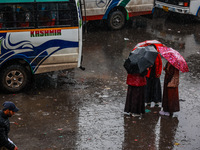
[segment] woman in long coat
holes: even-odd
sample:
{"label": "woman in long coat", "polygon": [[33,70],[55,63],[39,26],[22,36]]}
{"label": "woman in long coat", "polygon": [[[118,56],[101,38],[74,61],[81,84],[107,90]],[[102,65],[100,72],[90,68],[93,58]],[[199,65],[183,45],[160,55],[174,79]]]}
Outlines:
{"label": "woman in long coat", "polygon": [[145,91],[145,101],[147,104],[147,106],[150,106],[151,104],[151,102],[155,102],[155,106],[159,106],[159,104],[157,103],[161,102],[162,96],[161,97],[162,93],[161,90],[160,77],[162,70],[162,62],[160,54],[158,54],[158,55],[153,66],[153,67],[150,68],[146,76],[147,78],[147,83]]}
{"label": "woman in long coat", "polygon": [[163,99],[162,103],[163,111],[160,111],[160,114],[168,116],[173,115],[173,111],[174,112],[180,111],[179,100],[178,86],[179,84],[179,70],[174,67],[173,65],[168,62],[167,63],[164,69],[165,71],[164,88],[163,95]]}
{"label": "woman in long coat", "polygon": [[126,100],[124,111],[126,113],[130,114],[130,113],[134,116],[140,116],[140,115],[145,113],[145,101],[144,96],[146,81],[145,73],[143,74],[128,74],[127,76],[127,80],[128,88]]}

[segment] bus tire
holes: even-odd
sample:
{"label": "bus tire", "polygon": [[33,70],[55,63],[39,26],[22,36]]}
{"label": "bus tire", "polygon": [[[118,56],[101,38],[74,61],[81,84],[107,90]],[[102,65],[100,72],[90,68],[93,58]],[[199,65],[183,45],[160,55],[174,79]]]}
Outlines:
{"label": "bus tire", "polygon": [[125,17],[123,13],[120,11],[118,10],[113,12],[109,15],[108,24],[109,28],[113,30],[118,30],[124,27],[125,23]]}
{"label": "bus tire", "polygon": [[0,81],[2,89],[6,92],[12,93],[21,91],[22,90],[27,86],[30,80],[30,77],[27,69],[21,65],[10,65],[2,70],[0,76]]}

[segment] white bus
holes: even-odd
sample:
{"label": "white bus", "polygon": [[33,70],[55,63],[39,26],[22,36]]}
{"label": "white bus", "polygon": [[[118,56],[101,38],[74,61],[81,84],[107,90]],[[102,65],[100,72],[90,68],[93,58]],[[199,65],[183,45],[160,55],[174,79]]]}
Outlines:
{"label": "white bus", "polygon": [[124,26],[126,22],[130,17],[142,15],[151,14],[154,6],[154,0],[81,0],[81,3],[86,6],[82,7],[83,13],[82,11],[83,19],[84,21],[97,20],[106,20],[110,28],[115,30],[120,29]]}
{"label": "white bus", "polygon": [[82,44],[82,18],[80,8],[79,0],[0,0],[0,83],[3,90],[11,92],[17,92],[25,88],[31,79],[32,75],[54,71],[76,68],[81,66]]}
{"label": "white bus", "polygon": [[200,20],[200,0],[156,0],[155,3],[155,8],[157,8],[165,10],[167,12],[171,11],[172,12],[183,14],[186,14],[196,16],[197,19]]}

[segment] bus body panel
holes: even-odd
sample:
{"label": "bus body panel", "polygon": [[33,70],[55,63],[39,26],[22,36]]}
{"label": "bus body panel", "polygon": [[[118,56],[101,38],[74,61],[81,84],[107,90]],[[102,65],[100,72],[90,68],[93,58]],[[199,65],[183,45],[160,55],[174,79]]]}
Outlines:
{"label": "bus body panel", "polygon": [[[87,16],[89,18],[93,17],[94,19],[95,17],[95,16],[101,16],[101,20],[106,11],[106,5],[108,5],[108,0],[105,0],[100,3],[100,0],[99,2],[95,0],[85,0],[85,8],[87,9],[84,11],[85,10],[81,11],[84,13],[82,15],[84,16],[82,17]],[[82,2],[83,4],[83,0],[82,0]],[[86,15],[85,12],[85,11],[86,11]],[[96,20],[95,18],[94,20]],[[99,17],[96,17],[97,18]]]}
{"label": "bus body panel", "polygon": [[[107,19],[108,17],[108,15],[113,8],[121,6],[121,7],[125,7],[124,8],[130,16],[134,16],[134,12],[136,14],[140,14],[137,12],[148,12],[149,15],[152,11],[154,5],[154,1],[152,0],[95,0],[85,0],[86,15],[85,13],[83,9],[83,20],[85,16],[86,16],[87,20],[96,20]],[[82,0],[82,4],[83,2],[83,0]]]}
{"label": "bus body panel", "polygon": [[147,11],[151,11],[153,8],[154,4],[154,0],[142,0],[138,1],[134,0],[136,1],[131,0],[130,1],[127,5],[126,7],[129,13],[130,12],[134,12]]}
{"label": "bus body panel", "polygon": [[188,8],[190,7],[185,7],[174,5],[169,4],[161,2],[156,1],[155,7],[162,9],[166,10],[164,11],[168,11],[184,14],[189,14],[190,9]]}
{"label": "bus body panel", "polygon": [[83,38],[82,35],[83,37],[82,32],[83,25],[82,27],[83,24],[81,10],[81,6],[79,5],[81,5],[79,0],[76,0],[77,9],[78,19],[78,23],[79,21],[78,26],[79,24],[78,33],[78,40],[79,42],[78,55],[79,53],[78,58],[78,63],[77,67],[81,67],[82,59],[82,49],[83,45],[82,40]]}
{"label": "bus body panel", "polygon": [[156,0],[155,5],[155,7],[162,9],[166,10],[164,11],[169,11],[182,14],[187,14],[197,16],[198,10],[199,12],[200,4],[200,0],[190,0],[189,2],[189,6],[187,7],[176,5],[171,4],[163,2],[161,2],[157,0]]}
{"label": "bus body panel", "polygon": [[131,1],[127,4],[126,8],[129,15],[129,17],[137,16],[141,15],[150,14],[152,13],[152,10],[154,6],[154,1],[152,0],[145,0],[141,1]]}
{"label": "bus body panel", "polygon": [[[58,70],[59,66],[63,66],[63,64],[72,63],[74,67],[78,67],[79,49],[79,40],[78,36],[79,32],[77,27],[76,29],[72,28],[56,29],[55,28],[49,29],[33,29],[28,31],[18,32],[14,32],[0,33],[1,45],[1,49],[0,53],[7,54],[13,52],[11,56],[5,58],[3,54],[0,58],[1,62],[0,64],[10,59],[16,59],[18,58],[26,60],[30,65],[32,69],[34,74],[41,73]],[[44,66],[48,67],[48,64],[50,68],[53,64],[55,68],[44,70]],[[67,69],[71,65],[61,68]],[[43,68],[42,70],[40,69],[38,70],[39,67]],[[74,36],[68,36],[72,34]]]}
{"label": "bus body panel", "polygon": [[[119,6],[120,3],[119,2],[121,1],[117,0],[112,0],[110,4],[106,9],[106,11],[103,17],[103,19],[107,19],[108,17],[109,12],[114,8],[118,6]],[[126,0],[127,2],[130,0]]]}
{"label": "bus body panel", "polygon": [[191,0],[190,7],[190,14],[197,16],[197,14],[200,8],[200,0]]}

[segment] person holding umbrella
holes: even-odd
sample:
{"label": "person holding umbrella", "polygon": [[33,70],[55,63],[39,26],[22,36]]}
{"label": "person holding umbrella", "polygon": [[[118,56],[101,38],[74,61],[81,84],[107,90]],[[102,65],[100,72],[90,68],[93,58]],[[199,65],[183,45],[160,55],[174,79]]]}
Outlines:
{"label": "person holding umbrella", "polygon": [[145,101],[149,107],[151,106],[151,102],[154,102],[156,107],[160,106],[159,105],[159,101],[160,103],[162,98],[161,94],[162,96],[161,88],[160,77],[162,70],[162,62],[160,54],[158,54],[158,55],[153,66],[150,68],[146,76],[147,80],[147,83],[145,91]]}
{"label": "person holding umbrella", "polygon": [[178,86],[179,84],[179,70],[174,67],[171,63],[167,62],[165,68],[164,66],[165,76],[164,82],[163,99],[162,104],[163,110],[159,112],[161,115],[172,116],[173,114],[173,112],[177,112],[180,111],[179,100]]}
{"label": "person holding umbrella", "polygon": [[[161,85],[160,81],[160,77],[162,70],[162,60],[160,54],[158,54],[155,61],[153,65],[148,71],[147,76],[146,74],[147,84],[145,90],[145,102],[146,102],[148,107],[151,106],[151,102],[154,102],[157,107],[159,106],[159,102],[161,102],[162,96]],[[156,40],[148,40],[137,44],[134,48],[133,50],[139,47],[143,47],[152,45],[153,46],[158,50],[157,46],[165,46],[160,42]]]}
{"label": "person holding umbrella", "polygon": [[167,61],[165,68],[164,66],[165,76],[164,82],[163,97],[162,104],[163,110],[158,113],[161,115],[172,116],[174,112],[176,112],[180,111],[179,98],[178,88],[179,84],[179,70],[183,72],[188,72],[189,70],[187,64],[185,60],[180,54],[178,51],[171,49],[173,48],[163,47],[159,47],[159,51],[160,53],[168,62]]}
{"label": "person holding umbrella", "polygon": [[142,72],[144,73],[139,73],[129,74],[127,75],[127,79],[126,83],[128,84],[128,88],[126,100],[124,111],[125,113],[130,114],[133,116],[140,116],[140,115],[145,113],[145,107],[144,94],[146,82],[146,78],[145,76],[147,73],[147,71]]}
{"label": "person holding umbrella", "polygon": [[128,88],[126,100],[125,105],[124,112],[129,115],[130,114],[135,117],[136,116],[140,116],[140,115],[145,113],[145,94],[144,96],[146,82],[146,78],[147,70],[153,65],[156,58],[158,54],[157,50],[152,46],[147,46],[145,47],[139,47],[130,53],[129,58],[125,61],[124,66],[128,74],[127,77],[126,83],[128,84]]}

